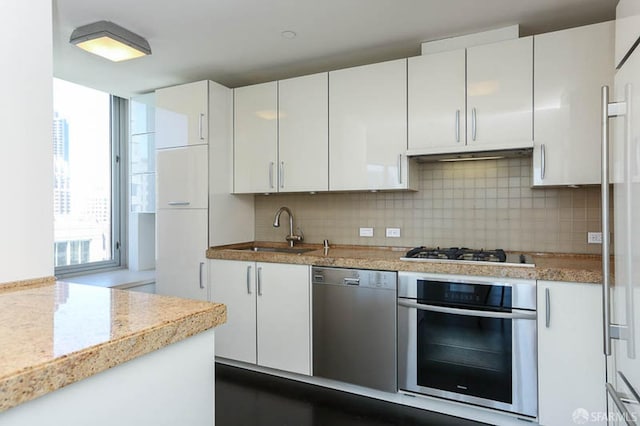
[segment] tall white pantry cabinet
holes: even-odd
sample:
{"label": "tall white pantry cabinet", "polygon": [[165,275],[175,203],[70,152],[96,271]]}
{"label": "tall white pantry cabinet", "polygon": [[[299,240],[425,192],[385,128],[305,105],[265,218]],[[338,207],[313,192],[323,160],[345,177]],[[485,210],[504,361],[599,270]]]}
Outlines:
{"label": "tall white pantry cabinet", "polygon": [[253,198],[230,195],[232,188],[232,125],[233,99],[231,90],[213,81],[202,81],[156,90],[156,161],[157,168],[156,187],[156,283],[157,293],[167,295],[203,300],[210,300],[207,272],[206,251],[209,246],[254,240],[253,229],[245,224],[253,222]]}

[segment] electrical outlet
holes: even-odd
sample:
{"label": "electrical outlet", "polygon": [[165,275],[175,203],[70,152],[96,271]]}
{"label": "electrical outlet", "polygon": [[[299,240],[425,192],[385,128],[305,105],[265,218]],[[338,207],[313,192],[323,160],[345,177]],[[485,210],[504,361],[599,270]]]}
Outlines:
{"label": "electrical outlet", "polygon": [[386,237],[392,237],[396,238],[400,237],[400,228],[386,228]]}
{"label": "electrical outlet", "polygon": [[363,227],[359,228],[359,236],[362,237],[373,237],[374,233],[374,232],[373,228],[361,228]]}
{"label": "electrical outlet", "polygon": [[588,243],[591,244],[602,244],[602,233],[600,232],[588,232]]}

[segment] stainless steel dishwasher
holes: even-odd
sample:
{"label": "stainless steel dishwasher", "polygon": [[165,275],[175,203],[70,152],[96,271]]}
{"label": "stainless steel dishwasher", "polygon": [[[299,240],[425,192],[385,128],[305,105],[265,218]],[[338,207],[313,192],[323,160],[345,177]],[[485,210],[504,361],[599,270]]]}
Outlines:
{"label": "stainless steel dishwasher", "polygon": [[397,273],[393,272],[320,267],[312,267],[313,297],[313,375],[391,392],[397,392],[396,307]]}

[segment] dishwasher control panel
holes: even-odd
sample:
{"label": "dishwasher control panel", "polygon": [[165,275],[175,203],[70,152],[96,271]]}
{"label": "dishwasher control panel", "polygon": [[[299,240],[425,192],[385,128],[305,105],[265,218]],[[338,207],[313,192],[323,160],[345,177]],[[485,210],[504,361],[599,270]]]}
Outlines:
{"label": "dishwasher control panel", "polygon": [[342,268],[320,267],[312,267],[312,284],[319,284],[354,286],[373,288],[377,288],[391,290],[396,290],[397,286],[397,273],[389,271],[361,270]]}

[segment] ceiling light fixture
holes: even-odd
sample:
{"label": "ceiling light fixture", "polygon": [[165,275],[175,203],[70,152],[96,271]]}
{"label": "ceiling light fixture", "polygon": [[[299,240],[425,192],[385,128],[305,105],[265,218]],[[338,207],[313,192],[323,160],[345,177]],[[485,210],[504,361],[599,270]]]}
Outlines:
{"label": "ceiling light fixture", "polygon": [[69,42],[87,51],[115,62],[119,62],[152,54],[149,44],[144,38],[109,21],[101,21],[79,27],[72,32]]}

